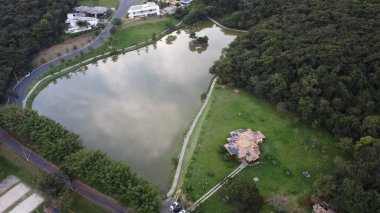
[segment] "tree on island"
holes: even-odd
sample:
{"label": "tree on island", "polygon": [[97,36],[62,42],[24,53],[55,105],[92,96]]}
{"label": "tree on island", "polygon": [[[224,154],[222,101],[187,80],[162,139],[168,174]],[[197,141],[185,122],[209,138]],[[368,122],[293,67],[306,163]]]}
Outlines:
{"label": "tree on island", "polygon": [[208,44],[208,42],[209,38],[206,36],[202,36],[204,37],[199,37],[195,40],[201,45]]}
{"label": "tree on island", "polygon": [[207,45],[208,43],[209,38],[206,36],[201,37],[197,37],[197,36],[195,32],[192,32],[189,34],[189,38],[194,39],[191,42],[194,46],[198,46]]}
{"label": "tree on island", "polygon": [[264,200],[254,182],[250,182],[239,178],[235,178],[230,180],[222,190],[220,194],[221,198],[238,210],[238,212],[245,213],[255,213],[260,211],[264,203]]}

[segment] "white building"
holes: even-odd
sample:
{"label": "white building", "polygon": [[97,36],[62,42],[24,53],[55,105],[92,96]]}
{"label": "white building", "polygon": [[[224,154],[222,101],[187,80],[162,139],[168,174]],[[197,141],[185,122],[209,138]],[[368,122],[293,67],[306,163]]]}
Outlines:
{"label": "white building", "polygon": [[158,5],[157,5],[153,2],[147,2],[146,4],[140,5],[135,5],[130,7],[128,11],[128,13],[130,18],[139,17],[156,15],[160,15],[160,10]]}
{"label": "white building", "polygon": [[[89,30],[94,26],[96,26],[99,22],[100,21],[96,18],[92,17],[87,17],[81,14],[75,13],[76,14],[70,13],[68,14],[67,15],[67,20],[64,22],[69,25],[68,26],[67,30],[64,32],[69,33],[73,33]],[[81,27],[77,25],[78,21],[86,22],[87,24],[87,26],[83,26]]]}

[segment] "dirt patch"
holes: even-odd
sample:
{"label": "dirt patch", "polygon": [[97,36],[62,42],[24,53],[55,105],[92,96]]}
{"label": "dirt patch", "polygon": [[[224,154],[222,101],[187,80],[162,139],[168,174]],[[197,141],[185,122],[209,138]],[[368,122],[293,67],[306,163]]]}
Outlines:
{"label": "dirt patch", "polygon": [[96,36],[94,32],[89,32],[91,33],[87,33],[77,36],[77,37],[65,40],[64,42],[43,50],[39,52],[37,56],[32,60],[32,64],[34,68],[35,68],[47,62],[57,58],[74,51],[88,45],[90,43],[96,38]]}
{"label": "dirt patch", "polygon": [[240,93],[240,90],[238,88],[234,88],[233,91],[235,93]]}

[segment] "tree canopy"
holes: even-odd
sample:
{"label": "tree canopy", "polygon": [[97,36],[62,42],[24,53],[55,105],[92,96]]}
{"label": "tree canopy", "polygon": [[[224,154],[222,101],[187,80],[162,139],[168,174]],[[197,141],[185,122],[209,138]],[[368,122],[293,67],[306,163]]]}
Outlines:
{"label": "tree canopy", "polygon": [[239,211],[237,212],[246,213],[259,213],[264,203],[264,200],[254,182],[247,181],[240,178],[232,178],[222,190],[220,194],[223,200],[232,205]]}
{"label": "tree canopy", "polygon": [[66,15],[77,2],[77,0],[2,0],[0,6],[0,95],[0,101],[5,101],[6,92],[12,81],[15,81],[15,75],[21,76],[30,71],[31,67],[30,63],[33,55],[37,53],[42,48],[51,46],[59,35],[63,33]]}
{"label": "tree canopy", "polygon": [[[98,150],[87,149],[83,147],[81,138],[76,134],[66,130],[63,126],[44,116],[39,116],[37,112],[29,109],[21,110],[13,106],[0,107],[0,127],[6,129],[13,135],[17,137],[47,159],[59,165],[64,172],[71,177],[82,180],[91,186],[112,197],[137,212],[158,212],[160,204],[160,193],[157,186],[148,182],[130,170],[127,164],[119,161],[110,160],[106,154]],[[55,196],[60,195],[58,187],[56,191],[57,179],[49,177],[41,179],[40,184],[42,189]]]}
{"label": "tree canopy", "polygon": [[[335,159],[336,168],[332,174],[320,177],[314,186],[321,201],[326,201],[336,210],[346,212],[376,212],[380,207],[380,185],[379,181],[380,155],[379,143],[380,123],[380,1],[363,1],[344,0],[340,1],[302,0],[248,0],[243,8],[238,9],[226,18],[222,18],[223,23],[231,27],[249,29],[248,33],[238,38],[223,52],[220,60],[216,61],[210,70],[211,73],[217,75],[223,83],[247,89],[257,96],[262,97],[275,104],[280,104],[289,110],[298,113],[300,119],[314,127],[325,127],[340,138],[339,147],[352,156],[352,160]],[[218,0],[202,2],[218,2]]]}
{"label": "tree canopy", "polygon": [[259,1],[254,0],[251,4],[256,6],[251,13],[257,15],[261,14],[257,22],[246,35],[240,37],[224,51],[221,60],[217,61],[210,70],[212,74],[217,74],[224,83],[230,83],[249,89],[253,94],[266,98],[274,103],[282,103],[289,109],[299,113],[302,120],[311,123],[314,127],[321,126],[326,127],[338,135],[351,137],[356,140],[367,134],[378,138],[380,125],[380,95],[379,91],[380,81],[380,20],[380,3],[364,1],[270,1]]}

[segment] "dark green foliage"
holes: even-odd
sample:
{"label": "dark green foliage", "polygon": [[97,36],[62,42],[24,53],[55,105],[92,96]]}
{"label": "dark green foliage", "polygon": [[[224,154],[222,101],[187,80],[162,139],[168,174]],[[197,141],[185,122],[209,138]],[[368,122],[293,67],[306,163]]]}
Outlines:
{"label": "dark green foliage", "polygon": [[117,28],[115,26],[111,28],[110,31],[111,35],[114,35],[116,32]]}
{"label": "dark green foliage", "polygon": [[122,20],[120,19],[113,19],[113,23],[117,26],[120,26],[122,24]]}
{"label": "dark green foliage", "polygon": [[267,98],[274,103],[283,103],[289,110],[298,112],[302,120],[310,123],[313,127],[324,126],[331,130],[336,134],[357,139],[367,134],[378,138],[380,122],[379,116],[380,108],[380,62],[379,58],[380,46],[380,24],[379,20],[380,8],[380,3],[364,3],[349,1],[273,1],[269,3],[254,0],[255,10],[251,13],[257,16],[257,22],[245,36],[240,37],[224,51],[222,59],[216,62],[210,71],[219,76],[224,83],[233,83],[237,86],[248,88],[255,95]]}
{"label": "dark green foliage", "polygon": [[40,177],[37,182],[38,188],[40,190],[47,194],[49,197],[56,198],[60,196],[63,192],[65,188],[65,186],[64,182],[57,177],[52,175],[45,175],[41,177]]}
{"label": "dark green foliage", "polygon": [[264,200],[254,182],[250,182],[242,179],[243,178],[233,178],[235,179],[230,179],[226,186],[222,189],[220,194],[221,198],[238,210],[238,212],[245,213],[259,213],[264,203]]}
{"label": "dark green foliage", "polygon": [[[320,1],[316,0],[306,1],[275,0],[271,1],[250,0],[248,5],[224,19],[226,26],[249,29],[249,32],[235,41],[223,52],[221,60],[217,61],[209,71],[213,74],[218,75],[222,82],[245,88],[255,95],[266,98],[273,103],[281,103],[283,109],[299,113],[301,120],[308,123],[313,127],[325,127],[341,138],[338,145],[347,153],[352,153],[353,161],[344,161],[337,157],[335,161],[336,167],[333,174],[320,177],[314,186],[320,199],[329,203],[333,209],[345,212],[376,212],[380,207],[380,143],[378,138],[380,133],[380,20],[380,1]],[[318,146],[316,142],[309,140],[310,146]],[[278,162],[270,156],[266,156],[269,161]],[[321,147],[322,152],[327,152],[326,147]]]}
{"label": "dark green foliage", "polygon": [[34,149],[38,150],[39,153],[47,159],[55,163],[62,164],[65,157],[83,148],[82,141],[78,135],[68,131],[63,126],[44,116],[39,116],[37,112],[29,109],[21,110],[13,106],[0,107],[0,127],[6,129],[10,132],[18,137],[31,143]]}
{"label": "dark green foliage", "polygon": [[106,154],[97,150],[84,149],[73,154],[66,158],[66,162],[62,165],[62,169],[71,176],[82,180],[101,191],[115,198],[124,204],[129,206],[137,212],[157,212],[160,204],[158,195],[159,193],[158,188],[144,180],[131,171],[127,165],[121,162],[109,160]]}
{"label": "dark green foliage", "polygon": [[0,101],[4,101],[7,89],[10,85],[11,81],[15,81],[14,74],[21,76],[30,71],[31,67],[30,65],[31,57],[41,49],[52,45],[57,37],[63,33],[66,15],[76,3],[76,0],[30,0],[26,1],[16,0],[1,0],[0,7],[0,95]]}
{"label": "dark green foliage", "polygon": [[379,180],[380,172],[380,140],[367,136],[359,140],[356,144],[353,154],[354,160],[350,163],[338,158],[335,160],[336,168],[333,175],[328,175],[320,177],[316,182],[315,187],[317,191],[317,195],[322,199],[328,201],[334,208],[343,210],[349,212],[376,212],[380,207],[380,178]]}
{"label": "dark green foliage", "polygon": [[193,24],[197,22],[202,21],[207,19],[207,12],[203,9],[195,9],[193,10],[192,10],[184,17],[183,22],[186,24]]}
{"label": "dark green foliage", "polygon": [[196,42],[200,44],[201,45],[203,45],[208,44],[208,40],[209,40],[207,36],[202,36],[204,37],[198,37],[196,40]]}
{"label": "dark green foliage", "polygon": [[173,32],[176,28],[176,26],[172,23],[167,23],[165,26],[165,31],[166,29],[167,33]]}
{"label": "dark green foliage", "polygon": [[[62,170],[71,177],[74,177],[84,181],[91,186],[109,195],[119,201],[123,204],[132,208],[137,212],[157,212],[159,207],[160,200],[158,188],[143,179],[132,172],[126,164],[118,161],[113,161],[108,158],[106,154],[96,150],[85,149],[79,136],[67,130],[61,125],[46,117],[37,115],[37,112],[27,109],[21,110],[13,106],[0,107],[0,127],[5,129],[31,145],[37,151],[47,159],[60,165]],[[61,190],[57,178],[48,176],[40,180],[41,190],[47,191],[52,196],[59,196]]]}

